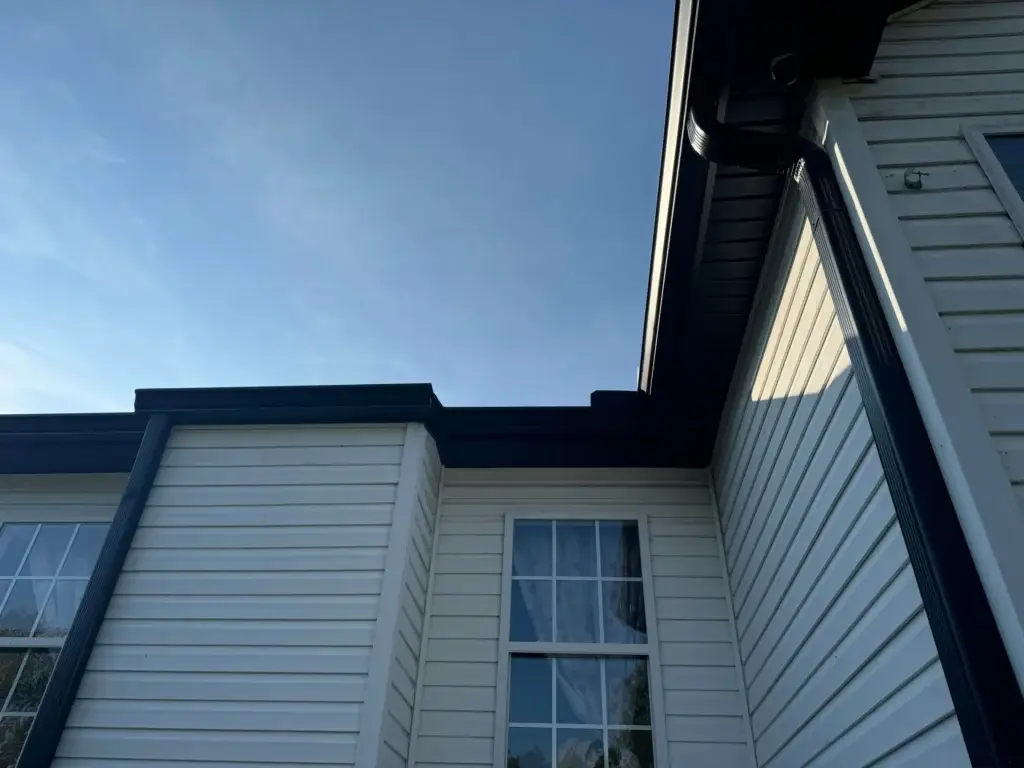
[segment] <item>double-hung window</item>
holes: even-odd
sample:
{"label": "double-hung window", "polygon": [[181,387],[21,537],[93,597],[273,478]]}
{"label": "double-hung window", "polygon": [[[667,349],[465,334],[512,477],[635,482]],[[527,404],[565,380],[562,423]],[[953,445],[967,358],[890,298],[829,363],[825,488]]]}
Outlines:
{"label": "double-hung window", "polygon": [[652,768],[655,764],[655,719],[652,715],[653,640],[649,606],[651,595],[645,593],[645,552],[639,520],[563,520],[518,518],[510,522],[511,552],[506,557],[505,601],[502,622],[505,677],[503,739],[499,739],[499,760],[509,768]]}
{"label": "double-hung window", "polygon": [[91,574],[108,529],[107,523],[49,523],[37,524],[11,523],[0,525],[0,703],[0,768],[15,764]]}

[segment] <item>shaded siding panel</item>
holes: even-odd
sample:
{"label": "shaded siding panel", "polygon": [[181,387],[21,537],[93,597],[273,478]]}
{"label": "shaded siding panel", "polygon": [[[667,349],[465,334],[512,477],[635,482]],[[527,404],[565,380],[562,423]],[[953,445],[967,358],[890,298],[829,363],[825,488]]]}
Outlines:
{"label": "shaded siding panel", "polygon": [[[966,755],[907,554],[827,288],[818,288],[822,268],[804,213],[787,204],[727,409],[712,467],[720,508],[743,680],[758,766],[823,765],[868,766],[889,756],[934,755],[939,743],[951,758],[943,765],[968,765]],[[888,710],[888,719],[880,720],[873,713]]]}
{"label": "shaded siding panel", "polygon": [[382,743],[377,765],[383,768],[405,766],[409,758],[422,636],[426,614],[427,594],[442,468],[433,440],[426,437],[427,447],[416,473],[416,485],[412,500],[411,524],[408,533],[408,555],[400,590],[397,634],[388,684],[387,708],[381,733]]}
{"label": "shaded siding panel", "polygon": [[[937,311],[947,327],[950,341],[996,448],[1003,455],[1024,433],[1024,298],[1024,249],[1021,238],[963,136],[964,125],[1024,126],[1024,2],[960,4],[943,0],[888,25],[880,45],[875,67],[879,82],[848,86],[851,100]],[[908,189],[903,177],[914,170],[923,172],[921,190]],[[1009,481],[1024,500],[1024,481],[1007,467]]]}
{"label": "shaded siding panel", "polygon": [[354,761],[391,523],[404,428],[234,427],[175,429],[58,748],[55,766],[180,764],[185,765],[348,765]]}
{"label": "shaded siding panel", "polygon": [[56,475],[0,475],[0,506],[3,522],[110,522],[115,514],[127,480],[127,475],[119,474]]}
{"label": "shaded siding panel", "polygon": [[711,499],[704,472],[662,470],[592,471],[447,470],[445,477],[428,626],[427,648],[414,763],[419,766],[492,766],[495,734],[506,727],[496,720],[502,561],[506,512],[523,509],[557,518],[595,512],[646,515],[650,537],[653,595],[646,596],[654,605],[660,643],[661,679],[664,692],[665,736],[670,766],[709,765],[740,768],[753,767],[724,576]]}

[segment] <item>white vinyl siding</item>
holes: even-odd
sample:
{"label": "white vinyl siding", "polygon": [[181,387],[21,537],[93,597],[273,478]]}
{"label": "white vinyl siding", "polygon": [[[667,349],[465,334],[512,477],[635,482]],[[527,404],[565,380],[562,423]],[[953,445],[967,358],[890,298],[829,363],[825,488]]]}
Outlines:
{"label": "white vinyl siding", "polygon": [[748,768],[754,764],[748,747],[722,563],[705,472],[674,470],[446,470],[443,489],[432,588],[429,601],[423,688],[418,704],[418,730],[413,761],[416,766],[493,766],[495,737],[507,724],[497,721],[500,622],[505,514],[520,511],[562,519],[621,514],[624,519],[646,518],[650,533],[651,563],[643,563],[651,576],[661,669],[651,668],[652,686],[663,687],[663,701],[657,703],[666,720],[654,719],[655,739],[668,741],[669,764],[674,767],[709,765]]}
{"label": "white vinyl siding", "polygon": [[0,522],[11,523],[91,523],[110,522],[114,517],[127,481],[127,474],[63,474],[59,475],[0,475]]}
{"label": "white vinyl siding", "polygon": [[743,673],[758,766],[867,766],[881,760],[926,755],[947,765],[969,765],[932,636],[883,474],[809,224],[793,197],[785,205],[717,441],[712,468],[719,509]]}
{"label": "white vinyl siding", "polygon": [[[942,0],[888,24],[874,66],[877,82],[847,86],[850,99],[934,305],[943,322],[980,416],[990,434],[1020,504],[1024,508],[1024,248],[1018,232],[963,134],[973,126],[1020,126],[1024,133],[1024,1],[958,3]],[[920,171],[921,190],[908,189],[903,176]]]}
{"label": "white vinyl siding", "polygon": [[74,768],[102,765],[260,765],[352,765],[359,730],[406,428],[401,427],[279,426],[174,429],[56,754],[55,767]]}
{"label": "white vinyl siding", "polygon": [[381,745],[374,768],[405,768],[409,757],[422,637],[426,611],[428,583],[431,566],[433,535],[437,511],[437,500],[441,476],[441,466],[434,443],[424,432],[426,451],[417,455],[419,466],[415,468],[414,490],[409,500],[412,507],[408,526],[405,564],[400,581],[393,645],[384,703],[385,710],[381,731]]}

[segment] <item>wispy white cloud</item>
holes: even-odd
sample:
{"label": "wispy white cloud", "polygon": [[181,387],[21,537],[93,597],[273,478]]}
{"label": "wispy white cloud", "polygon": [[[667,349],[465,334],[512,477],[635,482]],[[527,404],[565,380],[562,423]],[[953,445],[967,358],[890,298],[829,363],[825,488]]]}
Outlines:
{"label": "wispy white cloud", "polygon": [[116,397],[94,382],[71,371],[37,351],[0,340],[0,413],[88,411],[105,411],[126,409],[130,404],[130,397]]}

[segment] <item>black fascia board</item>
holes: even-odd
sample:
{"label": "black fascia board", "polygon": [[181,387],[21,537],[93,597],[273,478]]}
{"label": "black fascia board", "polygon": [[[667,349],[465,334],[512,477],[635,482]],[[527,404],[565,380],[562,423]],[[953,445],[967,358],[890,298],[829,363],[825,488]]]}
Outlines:
{"label": "black fascia board", "polygon": [[676,449],[663,421],[650,407],[647,398],[633,391],[620,397],[601,392],[594,406],[536,407],[444,407],[428,384],[310,387],[269,387],[160,390],[138,390],[135,407],[142,413],[166,413],[178,425],[304,424],[372,424],[417,422],[425,424],[435,440],[443,465],[454,468],[537,467],[629,467],[686,465],[687,457]]}
{"label": "black fascia board", "polygon": [[0,415],[0,474],[42,474],[121,473],[130,471],[145,429],[147,417],[134,413],[110,413],[102,414]]}
{"label": "black fascia board", "polygon": [[130,472],[149,416],[166,413],[173,425],[350,424],[424,423],[434,438],[444,465],[455,468],[487,468],[691,466],[693,458],[681,452],[666,423],[641,393],[600,393],[592,406],[540,407],[443,407],[429,384],[363,385],[174,389],[147,389],[136,391],[136,413],[0,416],[0,474],[37,474]]}

